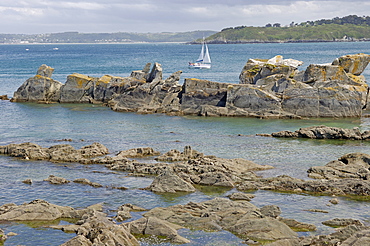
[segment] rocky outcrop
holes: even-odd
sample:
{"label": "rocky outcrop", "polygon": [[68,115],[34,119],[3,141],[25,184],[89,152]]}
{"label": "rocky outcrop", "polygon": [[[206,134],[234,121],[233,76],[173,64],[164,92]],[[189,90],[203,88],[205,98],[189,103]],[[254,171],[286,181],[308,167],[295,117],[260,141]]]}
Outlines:
{"label": "rocky outcrop", "polygon": [[163,193],[187,192],[195,192],[196,190],[192,185],[192,184],[184,180],[175,174],[175,172],[170,168],[165,168],[167,169],[163,170],[161,174],[156,177],[150,186],[145,189],[150,190],[154,192]]}
{"label": "rocky outcrop", "polygon": [[[116,224],[111,221],[105,214],[99,212],[93,211],[95,212],[86,213],[77,224],[77,227],[73,226],[75,233],[78,235],[60,246],[72,246],[79,245],[83,246],[98,245],[117,245],[138,246],[140,245],[136,238],[124,227]],[[67,231],[70,226],[61,226],[61,230]]]}
{"label": "rocky outcrop", "polygon": [[129,77],[118,77],[107,75],[97,78],[75,73],[68,76],[65,85],[51,79],[52,68],[43,65],[36,76],[27,80],[14,94],[12,101],[24,102],[99,103],[105,103],[112,109],[118,111],[146,113],[165,113],[173,115],[234,116],[272,118],[329,117],[359,117],[367,103],[368,89],[365,79],[361,74],[366,67],[370,60],[370,56],[365,54],[356,54],[339,57],[330,64],[312,64],[304,71],[297,71],[302,62],[292,59],[285,59],[281,56],[276,56],[268,60],[250,59],[243,68],[239,76],[240,84],[221,83],[191,78],[186,78],[182,86],[179,82],[182,71],[177,71],[166,79],[162,78],[163,71],[160,64],[155,63],[152,68],[149,62],[141,71],[133,71]]}
{"label": "rocky outcrop", "polygon": [[154,149],[149,147],[144,147],[146,148],[136,148],[123,151],[120,151],[117,156],[121,157],[134,158],[141,158],[151,156],[156,156],[160,155],[160,152],[155,151]]}
{"label": "rocky outcrop", "polygon": [[246,201],[234,201],[224,198],[216,198],[211,200],[198,203],[191,202],[184,205],[177,205],[165,208],[155,208],[142,215],[147,218],[155,217],[178,225],[193,229],[214,230],[214,231],[225,230],[232,232],[242,238],[252,238],[258,241],[273,241],[285,238],[297,238],[297,234],[284,223],[277,219],[278,215],[274,213],[270,214],[261,212],[265,209],[260,209]]}
{"label": "rocky outcrop", "polygon": [[6,95],[0,95],[0,100],[9,100],[8,96]]}
{"label": "rocky outcrop", "polygon": [[44,64],[43,63],[38,70],[36,75],[34,77],[30,78],[24,82],[22,86],[15,92],[13,97],[11,101],[16,102],[57,102],[60,97],[61,88],[63,84],[61,82],[51,79],[51,76],[54,70],[54,69]]}
{"label": "rocky outcrop", "polygon": [[[95,211],[97,207],[93,206],[89,208],[77,210],[70,207],[66,207],[55,205],[43,200],[34,200],[27,204],[19,205],[13,204],[5,204],[0,207],[0,220],[5,221],[31,221],[35,220],[42,221],[49,221],[64,218],[72,218],[79,219],[86,213],[90,212]],[[101,210],[101,206],[97,209]]]}
{"label": "rocky outcrop", "polygon": [[321,139],[332,139],[355,140],[370,140],[370,131],[366,131],[362,132],[357,128],[349,129],[340,128],[336,127],[330,127],[322,125],[323,126],[314,126],[310,127],[302,128],[293,132],[284,130],[279,132],[272,133],[271,135],[263,134],[263,136],[281,137],[288,138],[300,138]]}
{"label": "rocky outcrop", "polygon": [[153,235],[166,238],[170,243],[179,244],[183,244],[190,243],[189,240],[181,236],[177,232],[177,230],[183,228],[183,227],[177,225],[161,219],[154,217],[145,217],[134,221],[126,223],[122,225],[128,229],[132,234],[137,235]]}
{"label": "rocky outcrop", "polygon": [[3,154],[24,159],[31,160],[46,160],[54,162],[73,162],[88,163],[90,160],[90,158],[105,155],[109,153],[107,148],[103,145],[99,143],[94,143],[77,150],[70,145],[66,144],[55,145],[48,148],[44,148],[36,144],[31,143],[27,142],[28,143],[15,144],[11,144],[4,146],[0,146],[0,154]]}
{"label": "rocky outcrop", "polygon": [[351,153],[343,156],[338,159],[330,162],[324,166],[318,166],[312,167],[307,171],[310,178],[321,179],[333,180],[338,179],[354,179],[370,181],[370,155],[365,154],[361,153]]}
{"label": "rocky outcrop", "polygon": [[280,175],[282,176],[267,178],[257,178],[249,180],[246,180],[237,184],[236,187],[239,191],[266,190],[280,191],[285,192],[303,193],[314,194],[328,195],[345,196],[370,196],[370,182],[366,180],[347,179],[333,180],[307,180],[299,179],[291,177],[284,175]]}

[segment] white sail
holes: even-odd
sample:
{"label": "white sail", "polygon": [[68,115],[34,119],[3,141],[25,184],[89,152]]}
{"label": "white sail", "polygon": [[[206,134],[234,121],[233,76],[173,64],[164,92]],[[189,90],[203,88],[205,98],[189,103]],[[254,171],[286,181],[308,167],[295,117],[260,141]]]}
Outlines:
{"label": "white sail", "polygon": [[203,42],[200,54],[197,60],[195,61],[198,62],[202,62],[204,58],[204,44]]}
{"label": "white sail", "polygon": [[201,51],[199,57],[196,61],[197,62],[193,63],[189,62],[189,68],[197,68],[201,69],[203,68],[210,69],[211,67],[211,60],[209,52],[208,47],[204,39],[203,37],[203,39]]}
{"label": "white sail", "polygon": [[203,62],[206,63],[211,63],[211,59],[209,53],[207,44],[205,44],[205,53],[203,58]]}

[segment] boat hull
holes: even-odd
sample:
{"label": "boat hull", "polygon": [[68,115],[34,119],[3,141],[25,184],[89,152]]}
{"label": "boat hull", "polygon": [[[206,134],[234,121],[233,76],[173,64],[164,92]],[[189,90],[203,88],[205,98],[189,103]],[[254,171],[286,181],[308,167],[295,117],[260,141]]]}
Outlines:
{"label": "boat hull", "polygon": [[192,63],[187,67],[197,69],[209,69],[211,68],[211,64],[194,63]]}

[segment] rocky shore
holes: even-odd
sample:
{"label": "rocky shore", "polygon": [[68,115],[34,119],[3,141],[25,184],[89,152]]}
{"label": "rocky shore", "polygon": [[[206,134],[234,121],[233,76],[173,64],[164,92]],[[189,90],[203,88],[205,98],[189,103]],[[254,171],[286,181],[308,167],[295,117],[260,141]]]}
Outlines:
{"label": "rocky shore", "polygon": [[[337,232],[327,235],[298,237],[297,231],[316,231],[316,226],[280,216],[280,207],[273,205],[258,207],[252,204],[254,196],[244,191],[267,190],[324,195],[370,197],[370,156],[362,153],[350,153],[330,162],[324,166],[312,167],[307,171],[309,177],[314,179],[303,180],[284,175],[270,178],[261,178],[254,172],[273,168],[272,166],[260,165],[245,159],[225,159],[214,156],[208,156],[187,146],[181,151],[171,150],[166,153],[160,153],[149,147],[124,150],[114,155],[110,155],[108,150],[104,145],[96,143],[77,149],[67,144],[60,144],[45,148],[33,143],[22,143],[0,146],[0,154],[22,159],[27,161],[76,162],[84,165],[100,164],[118,173],[125,172],[131,175],[144,175],[155,176],[151,184],[144,189],[157,193],[174,193],[185,194],[194,192],[202,186],[209,186],[234,188],[239,191],[224,197],[220,197],[197,203],[193,202],[183,205],[177,205],[164,208],[156,207],[149,210],[133,204],[124,204],[118,208],[115,216],[111,217],[104,213],[100,204],[81,209],[77,209],[55,205],[43,200],[36,200],[22,205],[6,204],[0,206],[0,221],[49,221],[57,219],[74,219],[74,224],[52,226],[52,228],[77,233],[75,237],[62,245],[139,245],[138,236],[152,235],[164,238],[170,243],[179,244],[189,243],[189,240],[179,235],[177,229],[184,228],[218,231],[225,230],[237,235],[249,245],[325,245],[366,245],[369,241],[369,227],[359,220],[334,218],[322,224],[340,228]],[[104,188],[103,186],[82,177],[72,181],[61,177],[51,175],[43,181],[58,185],[64,185],[72,182],[76,185],[90,185],[96,188]],[[127,222],[131,217],[130,212],[145,211],[141,218]],[[138,162],[133,158],[144,158],[152,160],[147,162]],[[339,201],[334,198],[329,201],[334,205]],[[32,180],[26,180],[22,182],[32,185]],[[3,235],[0,230],[1,239],[5,240],[7,235]],[[124,187],[112,187],[124,190]]]}
{"label": "rocky shore", "polygon": [[249,59],[241,71],[239,78],[239,84],[234,84],[210,81],[193,78],[186,78],[183,84],[179,83],[182,71],[177,71],[166,79],[162,78],[163,73],[161,64],[155,63],[152,67],[149,62],[142,70],[133,71],[129,77],[121,77],[106,75],[99,78],[75,73],[68,76],[65,85],[51,78],[54,69],[46,65],[42,65],[37,71],[37,75],[24,82],[13,95],[12,102],[65,103],[99,103],[104,104],[116,111],[147,113],[164,113],[172,115],[227,116],[271,118],[333,117],[361,117],[363,109],[367,107],[369,90],[362,73],[370,61],[370,55],[362,54],[341,56],[328,64],[310,64],[304,72],[297,69],[304,63],[293,59],[284,59],[280,55],[267,60],[257,59]]}

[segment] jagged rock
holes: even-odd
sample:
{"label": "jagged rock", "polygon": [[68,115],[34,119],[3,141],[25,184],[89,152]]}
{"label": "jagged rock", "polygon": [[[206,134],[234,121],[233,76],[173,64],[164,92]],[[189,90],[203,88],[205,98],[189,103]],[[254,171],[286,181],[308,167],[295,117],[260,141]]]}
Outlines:
{"label": "jagged rock", "polygon": [[123,151],[120,151],[117,156],[124,157],[133,158],[151,156],[155,156],[160,154],[160,152],[154,151],[153,148],[149,147],[145,147],[147,148],[136,148]]}
{"label": "jagged rock", "polygon": [[189,183],[182,179],[178,176],[175,173],[171,168],[166,168],[161,174],[157,176],[149,187],[145,188],[145,189],[160,193],[167,192],[171,193],[180,192],[195,192],[195,188]]}
{"label": "jagged rock", "polygon": [[351,179],[329,180],[305,180],[294,178],[284,175],[281,176],[268,178],[259,178],[257,177],[253,179],[245,180],[235,186],[239,191],[264,190],[285,191],[303,193],[301,192],[341,196],[348,196],[352,195],[361,196],[370,196],[370,182],[365,180]]}
{"label": "jagged rock", "polygon": [[52,75],[54,71],[54,68],[51,67],[46,65],[47,64],[44,64],[40,66],[37,72],[37,76],[38,75],[45,77],[51,78]]}
{"label": "jagged rock", "polygon": [[330,199],[329,201],[331,204],[335,204],[333,205],[339,204],[339,200],[336,198],[332,198],[334,199]]}
{"label": "jagged rock", "polygon": [[275,205],[267,205],[260,208],[261,215],[262,214],[267,217],[277,218],[281,213],[281,211],[279,207]]}
{"label": "jagged rock", "polygon": [[127,219],[132,218],[131,214],[130,213],[131,211],[135,212],[142,211],[147,211],[146,209],[130,204],[123,204],[125,205],[121,205],[118,209],[117,214],[114,218],[116,221],[121,222]]}
{"label": "jagged rock", "polygon": [[56,162],[74,162],[87,163],[91,160],[88,158],[100,156],[108,154],[108,149],[103,145],[99,143],[94,143],[90,145],[82,147],[81,149],[77,150],[70,145],[66,144],[55,145],[48,148],[43,148],[39,145],[27,142],[28,143],[15,144],[11,144],[4,146],[0,146],[0,154],[3,154],[24,159],[31,160],[46,160]]}
{"label": "jagged rock", "polygon": [[177,161],[182,161],[186,160],[199,158],[204,156],[204,154],[192,149],[191,146],[186,146],[185,145],[183,153],[177,150],[172,150],[156,158],[155,159],[155,160],[160,161],[168,161],[172,162]]}
{"label": "jagged rock", "polygon": [[68,76],[65,85],[61,88],[60,101],[62,103],[88,103],[90,102],[91,92],[93,89],[93,80],[97,78],[95,78],[80,74],[76,73],[73,74]]}
{"label": "jagged rock", "polygon": [[28,184],[32,184],[32,180],[31,179],[27,179],[21,182],[24,182],[22,183]]}
{"label": "jagged rock", "polygon": [[165,113],[173,115],[230,116],[268,118],[332,117],[360,117],[362,113],[362,108],[368,104],[368,87],[364,77],[359,75],[369,63],[369,55],[361,54],[340,57],[331,64],[318,65],[313,63],[304,71],[299,72],[297,68],[302,62],[277,56],[268,60],[250,59],[244,67],[240,75],[240,85],[215,82],[204,80],[187,78],[182,86],[179,82],[182,71],[177,71],[166,79],[162,79],[162,66],[156,62],[151,69],[149,63],[141,71],[133,71],[131,75],[125,78],[107,75],[97,78],[75,73],[68,76],[64,85],[47,77],[51,68],[41,68],[39,73],[46,76],[37,75],[24,83],[14,94],[12,101],[95,103],[104,103],[115,111],[146,113]]}
{"label": "jagged rock", "polygon": [[274,218],[264,216],[257,207],[246,201],[234,201],[224,198],[216,198],[208,201],[197,203],[191,202],[185,205],[177,205],[165,208],[155,208],[144,214],[146,218],[151,217],[155,217],[183,226],[196,229],[211,230],[227,230],[240,236],[254,238],[254,240],[277,240],[285,238],[297,238],[297,234],[291,230],[288,226]]}
{"label": "jagged rock", "polygon": [[350,225],[364,226],[364,225],[361,221],[353,219],[346,219],[336,218],[334,219],[322,222],[322,224],[333,227],[344,227]]}
{"label": "jagged rock", "polygon": [[93,245],[91,241],[85,237],[81,235],[79,235],[71,239],[65,243],[64,243],[59,246],[91,246]]}
{"label": "jagged rock", "polygon": [[180,244],[190,243],[190,241],[185,238],[180,236],[177,232],[177,230],[182,228],[182,227],[160,219],[155,217],[144,217],[144,218],[123,224],[123,226],[127,227],[129,231],[133,234],[146,235],[153,235],[162,237],[166,237],[171,243]]}
{"label": "jagged rock", "polygon": [[278,220],[284,223],[294,230],[297,231],[316,231],[316,226],[312,224],[303,223],[295,220],[293,219],[278,217]]}
{"label": "jagged rock", "polygon": [[64,184],[72,182],[66,179],[61,177],[57,177],[53,175],[49,175],[49,177],[43,181],[47,181],[51,183],[52,184]]}
{"label": "jagged rock", "polygon": [[79,183],[87,185],[89,185],[96,188],[102,187],[104,186],[100,184],[95,182],[91,182],[90,180],[83,178],[78,178],[80,179],[76,179],[72,182],[77,183]]}
{"label": "jagged rock", "polygon": [[228,199],[235,200],[242,200],[249,201],[255,197],[255,195],[251,194],[244,193],[240,192],[236,192],[234,193],[233,193],[228,196],[230,198]]}
{"label": "jagged rock", "polygon": [[[78,228],[76,232],[77,236],[64,244],[64,246],[81,245],[85,246],[94,245],[119,245],[136,246],[140,245],[136,239],[125,227],[118,225],[114,224],[105,214],[93,211],[84,215],[81,221],[79,221],[80,226]],[[92,244],[86,243],[88,242]]]}
{"label": "jagged rock", "polygon": [[285,75],[283,76],[288,77],[295,73],[296,68],[304,63],[303,62],[291,59],[286,59],[284,60],[282,56],[278,55],[268,60],[254,59],[249,59],[243,68],[241,73],[239,77],[240,81],[240,84],[255,84],[260,79],[268,77],[273,75],[280,74]]}
{"label": "jagged rock", "polygon": [[353,246],[358,246],[367,245],[369,241],[369,227],[353,225],[349,225],[349,226],[339,229],[335,232],[328,235],[313,236],[301,238],[299,245],[327,245],[334,246],[338,245]]}
{"label": "jagged rock", "polygon": [[348,73],[350,73],[358,76],[359,75],[364,71],[370,61],[370,55],[359,53],[360,54],[352,55],[348,55],[342,56],[338,58],[333,61],[332,65],[337,65],[341,67]]}
{"label": "jagged rock", "polygon": [[9,100],[8,96],[6,95],[0,95],[0,100]]}
{"label": "jagged rock", "polygon": [[341,157],[337,160],[332,161],[328,163],[324,166],[319,166],[311,167],[307,172],[309,173],[309,177],[319,179],[327,179],[331,180],[336,179],[342,179],[347,178],[365,180],[370,180],[370,170],[369,172],[370,164],[370,155],[365,154],[361,153],[351,153],[345,155]]}
{"label": "jagged rock", "polygon": [[318,126],[313,126],[311,127],[301,128],[295,132],[287,131],[283,131],[272,133],[271,136],[276,137],[291,137],[300,138],[323,139],[340,139],[361,140],[366,140],[368,137],[368,131],[362,133],[358,128],[350,129],[345,129],[336,127]]}
{"label": "jagged rock", "polygon": [[0,220],[5,221],[44,221],[55,220],[61,218],[81,218],[82,215],[88,212],[95,211],[95,209],[102,209],[95,206],[94,207],[78,210],[76,210],[70,207],[66,207],[55,205],[43,200],[35,200],[29,203],[18,206],[14,204],[5,204],[0,207]]}
{"label": "jagged rock", "polygon": [[61,94],[60,91],[63,85],[61,82],[54,80],[50,78],[52,73],[53,69],[45,65],[42,65],[35,76],[25,81],[17,90],[14,94],[11,100],[13,102],[57,102],[59,99]]}

